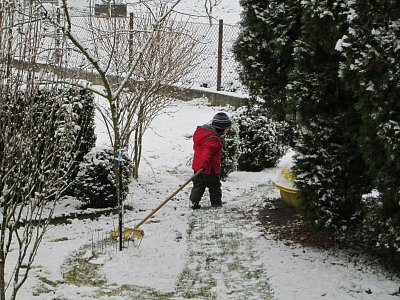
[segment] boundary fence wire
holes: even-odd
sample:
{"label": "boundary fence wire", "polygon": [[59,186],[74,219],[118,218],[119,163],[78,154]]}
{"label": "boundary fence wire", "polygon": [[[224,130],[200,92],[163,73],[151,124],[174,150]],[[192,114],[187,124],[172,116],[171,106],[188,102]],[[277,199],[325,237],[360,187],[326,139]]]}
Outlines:
{"label": "boundary fence wire", "polygon": [[[199,49],[201,49],[200,54],[194,64],[195,66],[186,81],[194,87],[206,88],[212,90],[234,92],[243,90],[238,74],[238,65],[234,57],[232,49],[233,45],[239,34],[239,26],[235,25],[224,24],[222,19],[217,23],[208,23],[192,22],[188,19],[175,21],[182,24],[189,36],[197,41]],[[91,37],[87,30],[87,23],[88,15],[74,15],[72,19],[76,36],[85,41],[90,41]],[[119,17],[117,21],[120,29],[128,31],[132,29],[132,18],[136,19],[143,18],[139,15],[134,15],[131,13],[126,17]],[[68,63],[73,64],[74,68],[82,67],[84,58],[79,54],[70,52],[68,55]],[[99,22],[106,18],[91,16]],[[62,44],[62,42],[56,42],[56,44]]]}

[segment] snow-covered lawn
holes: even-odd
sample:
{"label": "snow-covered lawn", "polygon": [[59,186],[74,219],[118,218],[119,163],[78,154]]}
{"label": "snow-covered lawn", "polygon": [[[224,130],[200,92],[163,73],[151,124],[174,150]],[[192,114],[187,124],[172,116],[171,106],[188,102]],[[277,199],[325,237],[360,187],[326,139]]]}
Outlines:
{"label": "snow-covered lawn", "polygon": [[[262,208],[270,198],[279,197],[271,182],[278,168],[271,168],[258,173],[246,172],[234,172],[223,184],[224,199],[227,203],[222,208],[210,209],[207,194],[202,201],[203,209],[192,211],[189,207],[188,194],[191,190],[189,185],[146,223],[142,227],[145,235],[139,247],[131,242],[123,252],[117,251],[117,244],[103,241],[117,223],[117,214],[111,214],[92,219],[70,218],[70,224],[53,225],[46,236],[39,251],[35,266],[17,299],[200,299],[308,299],[399,299],[400,280],[369,264],[365,264],[362,259],[350,260],[344,252],[319,251],[281,243],[267,233],[257,218],[258,209]],[[142,167],[139,180],[132,183],[126,204],[130,207],[125,212],[125,225],[132,227],[192,175],[190,164],[192,149],[191,136],[196,126],[208,122],[217,111],[230,109],[207,106],[204,100],[196,100],[189,102],[177,101],[161,115],[156,118],[151,129],[146,133]],[[79,211],[79,201],[69,198],[58,207],[57,215]],[[99,135],[98,145],[107,143],[100,122],[97,128]]]}
{"label": "snow-covered lawn", "polygon": [[[131,242],[123,252],[117,251],[117,243],[107,241],[108,233],[117,226],[117,214],[109,213],[93,219],[81,219],[74,217],[73,213],[81,213],[80,202],[72,198],[64,199],[57,209],[56,216],[66,216],[68,222],[52,226],[46,235],[40,248],[33,270],[18,296],[21,300],[42,299],[210,299],[275,299],[279,300],[348,299],[399,299],[400,278],[392,276],[362,258],[352,260],[343,252],[321,251],[282,243],[267,233],[256,217],[258,210],[266,205],[267,199],[278,197],[278,191],[270,184],[279,168],[271,168],[258,173],[246,172],[235,172],[223,183],[224,207],[217,209],[210,209],[207,194],[203,200],[201,210],[192,211],[189,207],[188,194],[191,190],[189,185],[146,223],[142,227],[145,235],[139,246]],[[209,121],[216,112],[229,109],[208,106],[204,100],[199,99],[189,102],[177,101],[153,122],[152,128],[145,134],[142,165],[139,180],[130,184],[130,194],[126,202],[125,226],[132,227],[191,176],[190,161],[192,154],[192,144],[191,137],[195,127]],[[221,18],[231,24],[237,23],[241,9],[238,0],[223,0],[214,13],[217,19]],[[202,4],[195,5],[192,0],[184,0],[178,10],[192,13],[203,9]],[[98,122],[98,145],[108,144],[103,126]],[[77,7],[79,3],[88,6],[89,0],[71,0]]]}

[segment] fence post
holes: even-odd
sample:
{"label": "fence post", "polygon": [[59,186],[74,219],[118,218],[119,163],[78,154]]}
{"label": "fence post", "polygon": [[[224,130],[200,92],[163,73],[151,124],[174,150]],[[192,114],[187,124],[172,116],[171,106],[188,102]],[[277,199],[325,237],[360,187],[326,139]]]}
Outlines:
{"label": "fence post", "polygon": [[129,23],[129,64],[130,66],[132,61],[133,55],[133,13],[130,13],[129,16],[130,16]]}
{"label": "fence post", "polygon": [[218,53],[217,72],[217,91],[220,91],[221,89],[221,85],[222,67],[222,55],[223,33],[223,21],[221,18],[219,21],[219,25],[218,44]]}
{"label": "fence post", "polygon": [[[58,25],[56,31],[55,49],[56,47],[55,54],[56,63],[60,63],[62,58],[61,47],[61,40],[60,42],[61,36],[61,30]],[[56,11],[57,16],[56,14],[57,22],[59,24],[61,24],[61,14],[59,6]]]}
{"label": "fence post", "polygon": [[[3,14],[3,10],[2,3],[0,3],[0,32],[2,32],[2,26]],[[2,45],[2,34],[0,34],[0,45]]]}

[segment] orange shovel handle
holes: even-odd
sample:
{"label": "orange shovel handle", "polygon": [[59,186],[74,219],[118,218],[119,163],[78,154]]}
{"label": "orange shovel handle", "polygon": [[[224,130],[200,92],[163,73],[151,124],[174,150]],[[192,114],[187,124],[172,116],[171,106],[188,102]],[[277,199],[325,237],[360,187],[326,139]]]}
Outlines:
{"label": "orange shovel handle", "polygon": [[167,198],[156,208],[138,223],[134,228],[135,229],[137,229],[144,223],[160,209],[168,202],[179,192],[190,182],[196,177],[203,171],[203,168],[202,168],[198,171],[190,178],[184,183]]}

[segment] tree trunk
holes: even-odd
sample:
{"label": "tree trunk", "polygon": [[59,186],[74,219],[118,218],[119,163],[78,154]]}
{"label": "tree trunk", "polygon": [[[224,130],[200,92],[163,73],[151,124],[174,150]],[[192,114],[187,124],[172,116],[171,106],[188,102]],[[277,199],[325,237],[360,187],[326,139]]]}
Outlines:
{"label": "tree trunk", "polygon": [[3,257],[3,251],[1,248],[0,269],[0,300],[5,300],[5,279],[4,281],[5,272],[4,274],[5,268],[5,263]]}

